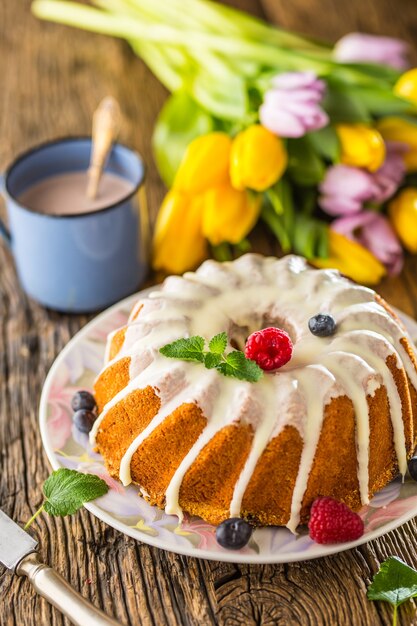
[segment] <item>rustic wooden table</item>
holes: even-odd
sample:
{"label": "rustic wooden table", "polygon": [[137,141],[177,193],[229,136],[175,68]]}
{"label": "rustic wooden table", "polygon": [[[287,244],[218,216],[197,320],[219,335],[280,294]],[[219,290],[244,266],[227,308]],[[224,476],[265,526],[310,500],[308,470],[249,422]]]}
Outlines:
{"label": "rustic wooden table", "polygon": [[[139,543],[116,532],[83,511],[70,518],[41,517],[36,527],[44,559],[57,568],[81,593],[125,624],[162,625],[329,625],[391,624],[391,610],[387,605],[371,603],[366,598],[366,587],[380,562],[390,555],[397,555],[417,567],[417,523],[413,521],[377,541],[335,557],[288,565],[266,566],[243,566],[198,560],[167,553]],[[30,0],[0,0],[0,168],[4,167],[16,153],[41,140],[62,135],[88,133],[91,115],[100,98],[111,92],[122,102],[124,117],[122,140],[138,148],[149,165],[147,187],[150,207],[154,216],[164,192],[152,162],[150,142],[152,125],[167,93],[124,43],[36,21],[30,14]],[[54,358],[88,318],[53,313],[28,300],[19,287],[9,250],[0,244],[0,506],[18,522],[25,522],[41,502],[40,486],[49,472],[38,429],[38,403],[43,381]],[[411,42],[417,33],[417,10],[414,0],[354,0],[342,3],[338,0],[264,0],[263,7],[255,0],[234,0],[236,4],[256,14],[264,13],[284,26],[332,40],[353,29],[404,37]],[[27,581],[14,578],[0,567],[0,625],[39,626],[63,624],[63,617],[35,595]],[[417,318],[417,257],[407,260],[402,276],[386,281],[378,288],[388,301]],[[410,603],[400,609],[399,624],[417,624],[414,606]],[[269,252],[267,241],[262,248]]]}

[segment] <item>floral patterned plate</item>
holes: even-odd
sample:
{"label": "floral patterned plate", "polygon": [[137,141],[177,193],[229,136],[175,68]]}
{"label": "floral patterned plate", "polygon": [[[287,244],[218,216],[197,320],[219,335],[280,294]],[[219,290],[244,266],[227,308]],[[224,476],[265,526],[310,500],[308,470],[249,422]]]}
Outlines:
{"label": "floral patterned plate", "polygon": [[[100,475],[111,488],[106,495],[85,506],[89,511],[112,527],[142,542],[167,550],[190,556],[239,563],[281,563],[306,560],[336,553],[367,542],[399,526],[417,514],[417,483],[408,478],[403,484],[399,478],[395,480],[375,496],[369,506],[364,507],[360,513],[365,523],[365,533],[359,541],[329,546],[322,546],[312,541],[307,534],[294,535],[285,528],[273,527],[256,529],[248,545],[239,551],[229,551],[220,547],[215,540],[215,527],[198,518],[188,517],[179,525],[176,516],[169,515],[150,505],[138,495],[138,489],[134,486],[124,487],[107,474],[101,457],[90,448],[87,435],[78,432],[72,425],[70,402],[73,395],[80,388],[91,389],[95,377],[102,368],[106,338],[109,332],[126,323],[129,312],[139,295],[134,295],[115,305],[98,316],[77,333],[56,359],[45,381],[40,404],[40,426],[43,443],[52,468],[66,467]],[[417,323],[401,314],[413,337],[417,342]],[[151,291],[146,289],[141,295]]]}

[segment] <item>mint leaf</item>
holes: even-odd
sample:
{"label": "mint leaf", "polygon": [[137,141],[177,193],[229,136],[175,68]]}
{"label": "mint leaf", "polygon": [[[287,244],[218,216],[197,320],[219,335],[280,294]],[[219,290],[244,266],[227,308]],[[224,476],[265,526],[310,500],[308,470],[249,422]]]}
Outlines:
{"label": "mint leaf", "polygon": [[220,363],[217,368],[224,376],[231,376],[242,380],[246,380],[250,382],[256,382],[263,376],[263,370],[253,361],[246,358],[242,351],[233,351],[224,356],[224,362]]}
{"label": "mint leaf", "polygon": [[210,352],[205,354],[204,360],[204,364],[207,369],[212,369],[218,366],[218,365],[222,360],[222,356],[223,355]]}
{"label": "mint leaf", "polygon": [[202,363],[208,369],[212,369],[216,368],[221,374],[252,382],[258,381],[263,374],[263,370],[253,361],[245,357],[244,353],[238,350],[225,354],[225,350],[228,342],[227,334],[223,332],[214,336],[209,343],[209,351],[205,351],[205,341],[203,337],[199,336],[195,336],[188,338],[182,338],[175,341],[160,348],[160,353],[167,357],[187,361],[194,361]]}
{"label": "mint leaf", "polygon": [[95,499],[107,493],[109,489],[105,481],[93,474],[86,474],[65,468],[60,468],[52,473],[43,485],[43,491],[45,498],[41,506],[29,520],[24,527],[25,531],[43,511],[55,516],[64,516],[73,514],[82,507],[84,503]]}
{"label": "mint leaf", "polygon": [[81,473],[77,471],[64,468],[58,470],[53,472],[45,482],[43,486],[43,492],[45,496],[44,509],[47,513],[56,516],[60,516],[71,515],[81,508],[84,503],[95,499],[107,493],[108,487],[104,480],[95,475]]}
{"label": "mint leaf", "polygon": [[417,571],[410,567],[400,559],[396,557],[390,557],[381,564],[379,571],[375,575],[372,582],[367,591],[367,597],[371,600],[378,600],[388,602],[396,608],[407,600],[417,596]]}
{"label": "mint leaf", "polygon": [[183,338],[175,341],[160,348],[160,353],[167,357],[188,361],[204,362],[204,346],[205,342],[203,337],[198,336],[194,336],[189,338]]}
{"label": "mint leaf", "polygon": [[217,335],[216,335],[210,340],[209,345],[209,349],[212,353],[221,355],[225,351],[227,344],[227,333],[223,332]]}

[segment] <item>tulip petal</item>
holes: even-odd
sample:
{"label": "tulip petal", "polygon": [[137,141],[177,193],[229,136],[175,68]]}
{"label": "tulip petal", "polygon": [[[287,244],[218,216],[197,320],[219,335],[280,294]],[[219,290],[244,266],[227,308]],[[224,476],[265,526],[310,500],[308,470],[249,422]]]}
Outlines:
{"label": "tulip petal", "polygon": [[259,216],[261,205],[260,196],[256,196],[244,191],[239,191],[228,185],[223,186],[209,190],[204,195],[203,233],[213,246],[225,242],[236,244],[243,240],[255,225]]}
{"label": "tulip petal", "polygon": [[341,146],[341,154],[340,159],[343,164],[367,169],[368,171],[373,172],[380,168],[384,161],[386,152],[385,148],[385,144],[381,135],[377,129],[359,123],[357,124],[340,124],[336,126],[336,131],[338,135]]}
{"label": "tulip petal", "polygon": [[363,211],[355,215],[341,218],[334,221],[331,226],[332,231],[339,233],[360,244],[368,250],[385,265],[391,275],[395,275],[401,270],[403,263],[403,253],[402,248],[394,231],[386,218],[381,214],[371,211]]}
{"label": "tulip petal", "polygon": [[208,255],[207,244],[203,236],[202,231],[203,196],[192,197],[172,189],[166,196],[159,211],[154,234],[153,249],[153,268],[174,274],[181,274],[198,266]]}
{"label": "tulip petal", "polygon": [[386,272],[384,265],[379,262],[374,255],[358,243],[349,239],[338,233],[330,229],[329,236],[329,257],[326,259],[314,259],[310,262],[317,267],[322,268],[330,268],[337,269],[343,274],[359,283],[370,285],[378,284]]}
{"label": "tulip petal", "polygon": [[301,120],[291,113],[281,110],[271,109],[266,105],[262,105],[259,110],[260,120],[263,125],[272,132],[282,137],[290,137],[295,138],[303,136],[306,131],[304,126]]}
{"label": "tulip petal", "polygon": [[360,169],[343,165],[337,165],[329,168],[324,179],[319,188],[321,195],[319,198],[319,203],[322,209],[330,215],[346,215],[360,211],[364,202],[374,197],[378,189],[370,173]]}
{"label": "tulip petal", "polygon": [[326,86],[324,82],[318,79],[314,72],[291,72],[279,74],[273,78],[272,83],[273,87],[265,93],[264,101],[259,111],[261,123],[271,131],[283,137],[300,137],[310,130],[317,130],[328,124],[328,115],[321,109],[320,104],[324,94]]}
{"label": "tulip petal", "polygon": [[403,156],[407,171],[412,172],[417,171],[417,124],[415,124],[397,117],[388,117],[380,120],[377,127],[383,138],[387,141],[400,143],[407,146],[408,150]]}
{"label": "tulip petal", "polygon": [[340,62],[372,62],[390,66],[396,69],[405,69],[408,65],[407,57],[408,47],[407,43],[399,39],[384,37],[361,33],[354,32],[343,37],[336,43],[333,54],[335,59]]}
{"label": "tulip petal", "polygon": [[264,127],[256,124],[239,133],[235,138],[232,145],[230,163],[230,175],[232,186],[239,191],[246,188],[258,191],[263,191],[274,185],[282,175],[287,165],[287,154],[281,139]]}
{"label": "tulip petal", "polygon": [[195,139],[189,144],[179,167],[174,181],[173,188],[191,194],[196,195],[214,186],[226,183],[229,179],[229,172],[230,152],[232,143],[231,139],[226,133],[220,132],[212,132]]}
{"label": "tulip petal", "polygon": [[413,254],[417,254],[417,188],[411,187],[407,187],[400,192],[390,203],[388,209],[390,221],[394,229],[404,246]]}

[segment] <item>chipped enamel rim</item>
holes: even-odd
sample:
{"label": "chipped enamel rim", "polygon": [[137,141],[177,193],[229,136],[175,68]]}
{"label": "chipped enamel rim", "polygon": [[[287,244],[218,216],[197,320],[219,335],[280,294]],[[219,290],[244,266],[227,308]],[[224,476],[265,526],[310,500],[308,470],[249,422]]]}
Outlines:
{"label": "chipped enamel rim", "polygon": [[[366,518],[364,535],[356,541],[341,544],[325,546],[317,544],[304,535],[299,535],[296,539],[287,529],[274,527],[256,529],[248,546],[241,550],[235,551],[222,549],[214,540],[214,527],[197,518],[191,518],[179,526],[173,516],[169,516],[148,504],[141,498],[136,500],[138,490],[135,486],[116,496],[121,503],[117,512],[109,512],[100,506],[101,500],[84,505],[91,513],[115,529],[137,540],[152,546],[188,556],[227,562],[260,564],[297,562],[332,555],[355,547],[377,538],[400,526],[417,515],[417,483],[407,482],[403,487],[397,482],[386,487],[377,497],[384,502],[384,491],[396,489],[399,493],[386,504],[363,508],[365,518],[367,510],[374,517],[383,509],[385,521],[376,528],[368,531]],[[115,314],[127,314],[139,297],[144,297],[159,287],[151,287],[121,301],[100,314],[78,332],[56,358],[45,381],[41,397],[39,411],[42,442],[51,466],[55,470],[68,465],[64,457],[52,444],[49,416],[51,390],[67,360],[72,356],[77,356],[98,329],[109,322]],[[128,501],[137,505],[139,500],[141,511],[137,524],[143,524],[148,533],[124,521],[120,511]],[[397,310],[413,339],[417,344],[417,323],[408,316]],[[404,502],[405,508],[397,515],[394,510],[401,499],[409,502]],[[77,446],[82,451],[79,443],[75,442],[71,434],[68,439],[71,446]],[[405,486],[410,497],[400,497]],[[389,512],[390,506],[394,509],[391,517]],[[130,521],[135,515],[127,515]],[[104,353],[104,338],[101,346]],[[100,460],[94,459],[96,466]],[[88,452],[86,446],[83,453]]]}

